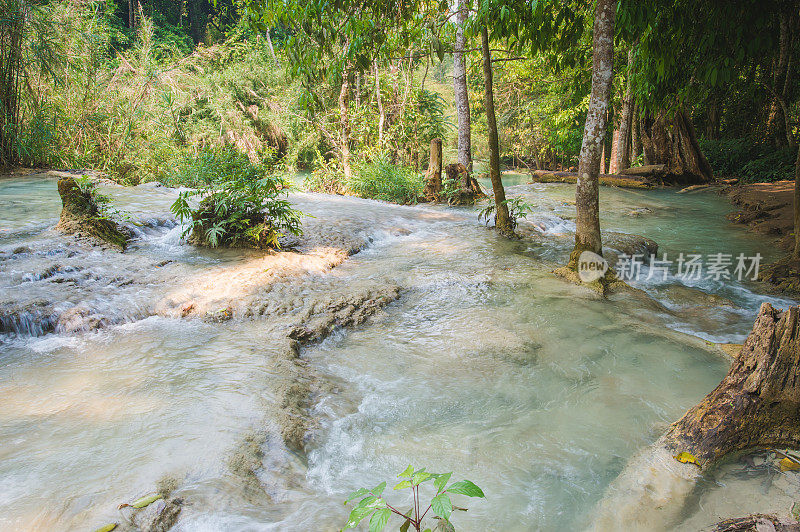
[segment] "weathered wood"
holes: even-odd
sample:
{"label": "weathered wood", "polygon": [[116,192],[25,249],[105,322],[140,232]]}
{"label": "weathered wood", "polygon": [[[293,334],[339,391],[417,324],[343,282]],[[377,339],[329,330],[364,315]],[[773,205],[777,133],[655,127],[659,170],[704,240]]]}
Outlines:
{"label": "weathered wood", "polygon": [[64,233],[87,237],[113,246],[122,251],[126,249],[128,242],[132,235],[128,229],[118,224],[101,213],[91,193],[83,191],[73,177],[62,177],[58,182],[58,189],[63,205],[59,221],[56,228]]}
{"label": "weathered wood", "polygon": [[800,307],[792,307],[782,312],[773,308],[769,303],[763,303],[752,331],[743,345],[730,370],[718,386],[667,431],[664,440],[668,448],[678,452],[686,451],[698,458],[702,467],[706,468],[728,454],[755,448],[784,447],[800,447],[800,343]]}
{"label": "weathered wood", "polygon": [[426,175],[424,193],[425,198],[429,201],[439,201],[442,188],[442,140],[438,138],[431,139],[430,150],[430,157],[429,166]]}
{"label": "weathered wood", "polygon": [[622,175],[641,176],[663,176],[666,172],[666,165],[662,164],[655,164],[649,165],[624,169],[617,173]]}

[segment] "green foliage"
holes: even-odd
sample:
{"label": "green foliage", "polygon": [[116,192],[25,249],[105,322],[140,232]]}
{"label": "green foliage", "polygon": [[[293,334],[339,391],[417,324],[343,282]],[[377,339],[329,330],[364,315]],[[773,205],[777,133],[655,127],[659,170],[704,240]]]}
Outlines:
{"label": "green foliage", "polygon": [[385,156],[379,155],[372,161],[365,161],[355,166],[350,180],[346,179],[338,161],[321,162],[316,170],[306,179],[305,188],[312,191],[336,194],[349,193],[360,197],[387,201],[402,204],[415,204],[423,194],[425,184],[423,176],[411,168],[391,163]]}
{"label": "green foliage", "polygon": [[[398,475],[402,480],[394,486],[394,490],[411,489],[412,506],[407,512],[402,512],[387,502],[382,495],[387,485],[385,481],[371,489],[361,488],[351,493],[345,502],[347,504],[356,499],[360,499],[350,513],[345,529],[354,528],[369,516],[369,532],[381,532],[385,527],[392,514],[399,516],[403,521],[399,529],[404,532],[411,527],[418,532],[422,530],[422,522],[430,510],[434,514],[436,519],[449,525],[449,530],[454,530],[450,518],[454,510],[466,511],[466,509],[455,506],[451,503],[450,495],[464,495],[470,497],[486,498],[483,491],[469,480],[463,480],[447,485],[452,473],[437,474],[428,472],[423,468],[416,470],[411,466]],[[421,485],[433,481],[433,495],[426,510],[422,511],[420,495]]]}
{"label": "green foliage", "polygon": [[795,168],[796,150],[789,148],[776,148],[763,142],[758,142],[751,139],[741,138],[737,139],[709,140],[703,139],[699,141],[702,149],[716,175],[730,177],[738,177],[744,182],[768,182],[789,179],[793,179]]}
{"label": "green foliage", "polygon": [[373,162],[364,163],[356,167],[352,178],[347,184],[347,188],[360,197],[377,199],[402,204],[412,204],[417,202],[423,192],[425,183],[422,175],[409,168],[396,165],[381,157]]}
{"label": "green foliage", "polygon": [[[289,233],[297,235],[301,234],[300,219],[301,213],[291,208],[291,204],[281,197],[286,195],[288,184],[276,174],[268,175],[266,166],[251,163],[247,156],[228,148],[216,153],[206,153],[185,165],[181,175],[199,185],[198,189],[182,192],[170,209],[182,221],[189,220],[183,236],[191,235],[192,242],[213,246],[244,247],[263,249],[280,247],[279,239]],[[192,203],[192,198],[202,198],[197,206]]]}
{"label": "green foliage", "polygon": [[[527,218],[528,213],[534,210],[533,206],[524,201],[522,197],[519,196],[507,199],[500,203],[506,205],[509,211],[509,215],[512,232],[516,227],[520,218]],[[484,220],[487,225],[491,216],[495,214],[496,206],[494,201],[479,212],[478,216],[478,220]]]}

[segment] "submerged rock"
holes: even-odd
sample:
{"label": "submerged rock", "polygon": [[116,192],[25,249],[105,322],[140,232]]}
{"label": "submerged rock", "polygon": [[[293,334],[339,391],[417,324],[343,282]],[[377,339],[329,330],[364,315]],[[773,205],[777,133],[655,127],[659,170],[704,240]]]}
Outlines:
{"label": "submerged rock", "polygon": [[124,251],[131,236],[130,231],[102,214],[92,194],[81,189],[74,177],[62,177],[58,182],[58,190],[61,197],[63,206],[59,222],[56,227],[63,232],[105,243]]}
{"label": "submerged rock", "polygon": [[[604,255],[606,255],[606,251],[615,252],[613,256],[614,262],[616,262],[619,254],[624,254],[632,256],[637,255],[642,256],[645,262],[649,259],[650,255],[656,255],[658,251],[658,244],[652,240],[640,235],[615,232],[605,232],[603,236]],[[605,257],[611,261],[611,257]]]}

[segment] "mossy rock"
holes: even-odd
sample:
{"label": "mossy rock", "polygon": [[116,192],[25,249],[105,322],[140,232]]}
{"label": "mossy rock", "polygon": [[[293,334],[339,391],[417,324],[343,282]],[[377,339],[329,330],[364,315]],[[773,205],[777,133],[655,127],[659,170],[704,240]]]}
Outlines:
{"label": "mossy rock", "polygon": [[87,237],[115,247],[121,251],[125,250],[132,235],[128,229],[103,215],[91,193],[83,191],[74,178],[67,176],[58,180],[58,190],[62,200],[62,210],[57,228],[64,233]]}

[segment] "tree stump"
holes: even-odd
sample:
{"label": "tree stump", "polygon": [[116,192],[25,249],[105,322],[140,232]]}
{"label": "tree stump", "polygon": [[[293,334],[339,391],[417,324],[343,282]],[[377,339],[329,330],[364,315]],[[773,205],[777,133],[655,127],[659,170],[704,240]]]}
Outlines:
{"label": "tree stump", "polygon": [[472,205],[479,199],[486,196],[476,179],[470,174],[463,164],[459,163],[451,163],[445,169],[448,186],[454,189],[449,199],[450,205]]}
{"label": "tree stump", "polygon": [[58,182],[58,189],[63,205],[59,223],[55,227],[65,233],[88,237],[116,247],[124,251],[131,236],[131,232],[126,228],[118,224],[101,213],[95,199],[90,192],[84,192],[73,177],[63,177]]}
{"label": "tree stump", "polygon": [[430,150],[430,159],[428,168],[425,179],[425,186],[423,194],[428,201],[436,202],[440,200],[440,196],[442,191],[442,140],[438,138],[431,139]]}
{"label": "tree stump", "polygon": [[756,448],[785,447],[800,447],[800,325],[800,307],[792,307],[782,312],[765,303],[761,307],[752,331],[743,345],[730,370],[718,386],[669,429],[664,438],[668,447],[679,452],[686,451],[695,456],[704,469],[729,453]]}

